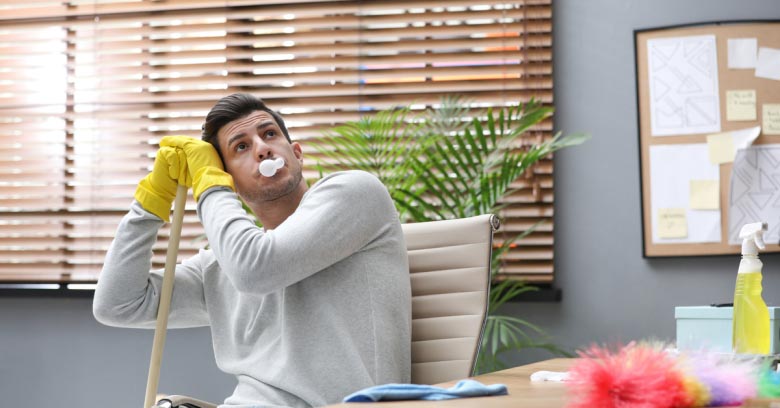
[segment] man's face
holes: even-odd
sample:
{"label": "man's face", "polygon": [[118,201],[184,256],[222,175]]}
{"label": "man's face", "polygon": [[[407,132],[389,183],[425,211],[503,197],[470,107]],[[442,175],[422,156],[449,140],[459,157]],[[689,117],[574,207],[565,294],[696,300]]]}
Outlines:
{"label": "man's face", "polygon": [[[299,143],[289,143],[277,123],[269,113],[262,111],[256,111],[244,117],[229,122],[218,131],[217,136],[226,169],[233,177],[238,194],[248,203],[256,203],[272,201],[291,193],[300,185],[302,178],[302,153]],[[286,164],[271,177],[262,176],[259,171],[259,165],[264,159],[283,158]]]}

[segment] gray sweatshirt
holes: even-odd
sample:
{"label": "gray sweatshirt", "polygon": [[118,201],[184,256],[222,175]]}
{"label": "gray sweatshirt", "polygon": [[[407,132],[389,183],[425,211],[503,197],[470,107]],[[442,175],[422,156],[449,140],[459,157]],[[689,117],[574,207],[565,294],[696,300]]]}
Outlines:
{"label": "gray sweatshirt", "polygon": [[[197,210],[211,247],[177,265],[168,327],[210,326],[217,365],[223,371],[236,376],[238,383],[233,394],[224,401],[224,407],[277,406],[304,407],[335,403],[356,390],[383,383],[409,383],[410,375],[411,294],[406,250],[400,223],[386,188],[373,176],[360,170],[330,174],[307,190],[297,210],[274,230],[264,231],[245,213],[235,193],[224,188],[213,188],[202,194]],[[93,305],[94,316],[103,324],[124,327],[154,328],[162,281],[162,270],[150,272],[153,243],[163,222],[135,202],[121,222],[99,278]]]}

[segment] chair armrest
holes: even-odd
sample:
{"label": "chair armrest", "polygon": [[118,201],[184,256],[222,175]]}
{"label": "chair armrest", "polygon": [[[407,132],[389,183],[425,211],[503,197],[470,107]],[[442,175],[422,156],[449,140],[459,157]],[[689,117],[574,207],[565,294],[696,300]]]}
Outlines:
{"label": "chair armrest", "polygon": [[185,396],[179,395],[173,395],[165,397],[159,400],[155,406],[161,408],[174,408],[178,407],[199,408],[217,408],[217,405],[204,401]]}

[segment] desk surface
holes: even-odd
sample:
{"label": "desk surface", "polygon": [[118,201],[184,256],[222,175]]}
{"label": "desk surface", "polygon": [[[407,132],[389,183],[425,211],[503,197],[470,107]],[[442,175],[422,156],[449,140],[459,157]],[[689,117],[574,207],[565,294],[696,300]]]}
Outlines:
{"label": "desk surface", "polygon": [[[509,395],[499,396],[465,398],[439,401],[394,401],[374,403],[340,404],[329,406],[343,408],[362,408],[366,407],[385,408],[512,408],[520,407],[525,408],[563,408],[569,400],[565,384],[558,382],[530,382],[530,375],[537,371],[567,371],[576,359],[557,358],[482,375],[473,378],[487,385],[501,383],[508,387]],[[774,408],[779,406],[780,400],[767,400],[757,399],[745,403],[742,407],[767,408]],[[443,383],[438,385],[448,388],[454,385],[457,381]]]}
{"label": "desk surface", "polygon": [[[546,382],[530,382],[530,375],[534,372],[542,370],[553,371],[566,371],[575,359],[553,359],[478,376],[473,379],[487,385],[499,383],[504,384],[508,387],[509,395],[455,399],[435,402],[437,407],[478,408],[489,408],[493,407],[554,408],[564,407],[568,400],[564,383]],[[352,408],[360,408],[374,406],[385,408],[431,408],[432,401],[398,401],[396,402],[364,403],[356,404],[338,404],[331,407]],[[446,388],[453,386],[457,381],[439,384]]]}

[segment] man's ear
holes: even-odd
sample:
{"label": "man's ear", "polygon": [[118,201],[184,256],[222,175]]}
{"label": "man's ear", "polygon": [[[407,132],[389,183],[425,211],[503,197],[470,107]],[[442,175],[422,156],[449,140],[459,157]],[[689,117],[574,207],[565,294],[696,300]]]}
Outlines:
{"label": "man's ear", "polygon": [[291,145],[295,156],[301,163],[303,162],[302,149],[301,145],[297,142],[293,142]]}

